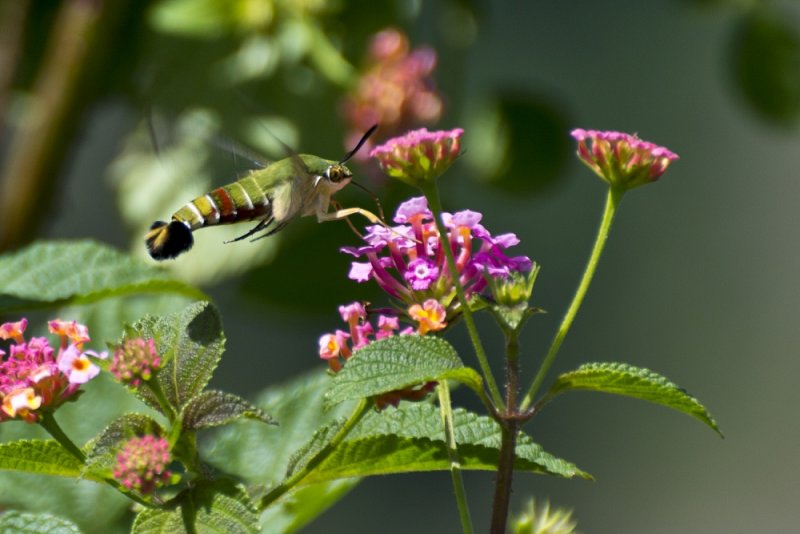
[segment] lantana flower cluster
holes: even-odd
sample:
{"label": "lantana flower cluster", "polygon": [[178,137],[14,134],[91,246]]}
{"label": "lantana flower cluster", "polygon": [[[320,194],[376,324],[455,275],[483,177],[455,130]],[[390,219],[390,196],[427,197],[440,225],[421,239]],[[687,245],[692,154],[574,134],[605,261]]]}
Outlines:
{"label": "lantana flower cluster", "polygon": [[454,283],[449,272],[443,247],[448,245],[452,249],[460,283],[468,300],[487,286],[487,278],[505,278],[514,272],[522,273],[530,271],[533,262],[526,256],[508,256],[505,251],[520,242],[514,233],[507,233],[494,236],[481,224],[482,214],[469,210],[442,214],[443,223],[448,233],[444,239],[440,236],[425,197],[415,197],[401,204],[398,208],[393,221],[398,224],[389,228],[379,225],[368,226],[365,237],[366,246],[341,248],[342,252],[367,261],[352,263],[349,278],[358,282],[373,280],[388,294],[405,305],[407,314],[412,317],[426,311],[426,302],[433,299],[445,309],[445,321],[451,321],[459,312]]}
{"label": "lantana flower cluster", "polygon": [[[340,371],[353,352],[375,341],[397,335],[424,334],[429,327],[425,325],[425,319],[420,320],[416,331],[412,326],[400,327],[400,322],[396,312],[389,311],[375,315],[371,323],[366,307],[358,301],[339,307],[340,316],[348,325],[347,331],[338,329],[332,333],[325,334],[319,338],[319,356],[327,361],[331,370],[335,373]],[[390,405],[396,406],[402,400],[417,400],[425,397],[435,386],[437,382],[429,382],[420,387],[403,389],[386,393],[374,399],[378,410]],[[435,306],[436,302],[431,299],[430,306]],[[440,309],[440,314],[443,319],[444,310]],[[439,327],[442,328],[445,323],[441,322]]]}
{"label": "lantana flower cluster", "polygon": [[376,147],[370,152],[370,156],[377,159],[383,171],[391,177],[399,179],[415,187],[423,187],[425,183],[434,180],[446,171],[460,154],[463,129],[457,128],[447,131],[441,131],[429,132],[425,127],[391,139],[385,143]]}
{"label": "lantana flower cluster", "polygon": [[629,189],[655,181],[664,173],[671,162],[678,159],[678,155],[666,148],[638,138],[638,136],[620,132],[576,129],[571,132],[572,137],[578,142],[577,154],[586,165],[611,186],[623,189]]}
{"label": "lantana flower cluster", "polygon": [[149,381],[161,366],[161,358],[156,349],[154,339],[146,339],[137,338],[126,340],[115,349],[109,370],[120,382],[135,388],[139,386],[144,382]]}
{"label": "lantana flower cluster", "polygon": [[376,34],[371,42],[365,68],[353,91],[343,103],[343,112],[351,128],[351,139],[345,144],[350,147],[372,124],[380,123],[382,135],[394,135],[409,127],[435,123],[441,117],[443,106],[442,98],[435,89],[435,85],[431,77],[437,62],[436,52],[432,48],[426,47],[411,49],[407,37],[397,29],[390,28]]}
{"label": "lantana flower cluster", "polygon": [[163,438],[149,435],[135,437],[126,442],[121,451],[116,458],[116,465],[112,475],[127,489],[137,491],[144,494],[152,493],[157,488],[169,482],[172,475],[166,468],[171,460],[168,441]]}
{"label": "lantana flower cluster", "polygon": [[26,341],[24,334],[28,321],[24,318],[19,321],[0,324],[0,339],[12,341],[7,355],[0,349],[0,421],[19,419],[31,423],[39,421],[44,411],[52,411],[78,393],[80,386],[98,375],[101,369],[90,360],[89,356],[105,359],[107,354],[83,350],[83,345],[90,340],[87,327],[74,321],[53,320],[48,323],[49,331],[59,336],[60,342],[57,348],[52,347],[46,337],[33,337]]}

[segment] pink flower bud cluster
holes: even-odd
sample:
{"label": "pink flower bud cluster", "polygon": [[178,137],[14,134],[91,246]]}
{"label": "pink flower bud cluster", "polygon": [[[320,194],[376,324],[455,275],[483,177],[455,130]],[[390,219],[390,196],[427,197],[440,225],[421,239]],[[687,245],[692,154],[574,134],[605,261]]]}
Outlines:
{"label": "pink flower bud cluster", "polygon": [[151,379],[153,375],[161,367],[161,358],[156,349],[154,339],[146,339],[137,338],[125,340],[114,352],[112,361],[109,370],[121,383],[136,387]]}
{"label": "pink flower bud cluster", "polygon": [[151,493],[160,486],[168,483],[172,475],[166,468],[171,460],[168,440],[151,435],[146,435],[141,437],[135,437],[126,442],[122,450],[116,457],[116,465],[112,475],[127,489],[146,494]]}
{"label": "pink flower bud cluster", "polygon": [[626,190],[655,181],[664,173],[671,162],[678,159],[677,155],[666,148],[640,139],[637,136],[619,132],[576,129],[571,132],[572,137],[578,141],[577,154],[582,161],[600,177],[612,186]]}
{"label": "pink flower bud cluster", "polygon": [[461,150],[461,137],[464,129],[458,128],[447,131],[441,131],[429,132],[425,127],[391,139],[371,151],[370,156],[377,159],[383,171],[388,175],[401,180],[415,187],[421,187],[427,182],[434,180],[446,171],[459,155]]}

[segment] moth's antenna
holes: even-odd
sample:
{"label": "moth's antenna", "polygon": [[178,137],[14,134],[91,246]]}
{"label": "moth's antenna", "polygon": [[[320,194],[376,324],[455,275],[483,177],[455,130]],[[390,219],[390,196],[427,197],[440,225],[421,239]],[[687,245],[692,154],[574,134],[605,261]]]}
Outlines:
{"label": "moth's antenna", "polygon": [[349,182],[356,186],[368,194],[373,200],[377,207],[379,214],[381,220],[385,221],[385,215],[383,211],[381,202],[380,202],[379,198],[376,194],[360,184],[354,181]]}
{"label": "moth's antenna", "polygon": [[366,142],[371,135],[377,130],[379,124],[374,124],[362,137],[357,144],[354,149],[347,153],[342,160],[340,160],[339,164],[343,164],[350,160]]}

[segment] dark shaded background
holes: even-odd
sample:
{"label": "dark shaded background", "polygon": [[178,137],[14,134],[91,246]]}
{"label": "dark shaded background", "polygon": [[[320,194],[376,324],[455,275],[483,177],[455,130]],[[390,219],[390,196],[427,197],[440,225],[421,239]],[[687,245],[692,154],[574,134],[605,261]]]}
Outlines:
{"label": "dark shaded background", "polygon": [[[436,77],[449,109],[439,126],[466,128],[467,155],[442,181],[445,208],[480,210],[490,231],[515,231],[523,242],[517,249],[542,264],[534,301],[551,312],[532,321],[524,339],[525,368],[532,376],[581,274],[602,209],[604,186],[572,157],[568,130],[574,127],[622,130],[666,146],[681,156],[658,184],[627,194],[589,294],[553,371],[570,370],[585,361],[624,361],[663,373],[698,397],[715,416],[727,438],[723,440],[691,418],[637,401],[586,393],[567,396],[544,411],[526,430],[550,452],[574,462],[597,477],[596,483],[516,475],[514,509],[533,496],[574,510],[581,531],[594,533],[729,532],[788,532],[796,530],[798,489],[797,361],[798,255],[797,105],[800,98],[800,11],[793,2],[762,2],[757,9],[740,2],[651,1],[647,2],[456,2],[434,5],[397,2],[382,11],[359,1],[340,6],[325,20],[349,60],[358,66],[367,37],[390,23],[406,30],[413,44],[430,44],[440,53]],[[131,40],[114,52],[120,72],[93,72],[116,79],[95,92],[64,144],[68,157],[57,173],[53,206],[41,210],[39,238],[92,238],[141,252],[141,235],[125,227],[108,172],[125,139],[153,105],[173,118],[192,105],[212,107],[224,87],[208,87],[200,60],[217,52],[214,39],[194,48],[147,31],[146,16],[132,8]],[[288,231],[272,263],[208,286],[223,315],[229,347],[214,385],[247,396],[317,365],[316,338],[339,325],[335,305],[366,294],[346,279],[347,261],[335,249],[354,240],[344,224],[318,226],[309,218]],[[456,532],[457,516],[447,473],[370,478],[306,530],[310,532]],[[335,88],[304,99],[284,77],[298,74],[292,70],[231,89],[252,99],[260,84],[277,88],[257,104],[265,114],[287,116],[297,127],[301,149],[335,158],[344,152]],[[478,532],[488,524],[493,475],[469,473],[464,476]],[[500,111],[506,114],[510,148],[499,185],[479,165],[502,149],[489,126]],[[187,60],[169,85],[158,71],[147,81],[147,61],[165,60],[160,45]],[[45,32],[60,3],[33,6],[26,27]],[[17,97],[25,92],[39,59],[28,47],[17,80]],[[254,113],[247,103],[233,97],[216,107],[219,113]],[[314,307],[285,306],[285,300],[312,301],[315,290],[329,295]],[[372,184],[387,198],[405,198],[411,190]],[[471,353],[459,327],[453,337],[469,365]],[[501,341],[486,322],[486,345],[499,353]],[[228,176],[214,178],[221,184],[242,170],[228,157]],[[346,202],[368,205],[368,197],[349,191]],[[218,40],[219,47],[235,45],[235,33]],[[198,242],[218,243],[219,236],[198,234]],[[188,198],[174,198],[174,209]]]}

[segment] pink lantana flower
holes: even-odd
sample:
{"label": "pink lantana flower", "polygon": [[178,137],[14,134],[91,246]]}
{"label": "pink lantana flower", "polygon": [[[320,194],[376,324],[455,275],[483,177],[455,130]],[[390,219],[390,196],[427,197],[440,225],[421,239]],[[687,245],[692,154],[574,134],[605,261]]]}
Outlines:
{"label": "pink lantana flower", "polygon": [[626,190],[655,181],[664,173],[671,162],[678,159],[677,155],[666,148],[640,139],[637,136],[619,132],[576,129],[570,133],[578,142],[577,155],[594,172],[613,187]]}
{"label": "pink lantana flower", "polygon": [[[349,332],[340,330],[322,335],[319,340],[319,356],[328,362],[329,368],[334,374],[340,372],[356,351],[375,341],[398,335],[422,334],[435,329],[421,324],[416,331],[410,326],[401,329],[399,319],[393,312],[376,314],[371,322],[364,304],[356,302],[338,307],[343,320],[348,323]],[[395,406],[402,400],[419,400],[427,396],[436,387],[436,382],[429,382],[424,384],[382,394],[373,399],[377,408],[382,409],[390,405]],[[435,310],[428,310],[420,313],[421,320],[432,324],[436,320],[422,318],[426,313],[433,317],[437,316]],[[434,307],[439,304],[434,301],[430,301]]]}
{"label": "pink lantana flower", "polygon": [[[394,136],[410,128],[426,124],[432,124],[439,120],[443,109],[442,99],[436,90],[432,77],[437,61],[436,51],[429,47],[411,48],[407,36],[393,27],[377,33],[372,39],[366,63],[354,85],[354,89],[343,102],[342,111],[350,127],[346,146],[353,146],[363,133],[374,124],[380,124],[382,136]],[[368,140],[367,147],[372,146]],[[354,157],[360,159],[359,154]]]}
{"label": "pink lantana flower", "polygon": [[112,475],[126,488],[145,494],[152,493],[155,489],[168,483],[172,475],[166,468],[171,460],[168,441],[166,439],[150,435],[135,437],[126,442],[122,450],[116,457],[116,465]]}
{"label": "pink lantana flower", "polygon": [[448,169],[460,153],[463,130],[459,128],[447,131],[441,131],[429,132],[426,128],[411,131],[402,136],[393,138],[376,147],[370,152],[370,156],[377,159],[383,171],[390,176],[401,180],[415,187],[422,187],[425,183],[436,179]]}
{"label": "pink lantana flower", "polygon": [[[0,360],[0,421],[18,419],[33,423],[39,421],[43,410],[52,411],[65,402],[76,398],[80,386],[99,374],[100,369],[89,357],[104,359],[108,354],[82,350],[83,343],[89,340],[88,328],[73,321],[50,321],[50,330],[62,338],[57,350],[53,348],[46,337],[33,337],[26,341],[23,334],[28,321],[23,319],[19,322],[0,324],[0,338],[13,340],[7,357]],[[0,351],[0,357],[5,356],[5,352]]]}
{"label": "pink lantana flower", "polygon": [[120,382],[135,388],[139,386],[144,382],[149,381],[161,366],[161,358],[158,353],[153,339],[146,339],[137,338],[133,339],[127,339],[115,350],[109,370]]}
{"label": "pink lantana flower", "polygon": [[443,221],[448,234],[444,239],[440,236],[424,197],[415,197],[398,206],[394,221],[400,223],[388,229],[381,225],[368,226],[364,238],[366,245],[359,247],[344,247],[340,251],[367,261],[353,261],[349,277],[361,283],[372,279],[389,295],[403,304],[402,311],[406,312],[411,305],[421,305],[430,299],[438,302],[446,311],[446,324],[460,314],[459,301],[455,297],[455,286],[447,268],[444,246],[450,246],[453,251],[460,283],[468,299],[486,288],[487,279],[503,279],[514,273],[524,273],[530,271],[533,262],[526,256],[509,257],[505,251],[519,242],[516,236],[510,233],[493,236],[481,223],[482,215],[476,211],[464,210],[453,214],[443,213]]}

